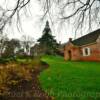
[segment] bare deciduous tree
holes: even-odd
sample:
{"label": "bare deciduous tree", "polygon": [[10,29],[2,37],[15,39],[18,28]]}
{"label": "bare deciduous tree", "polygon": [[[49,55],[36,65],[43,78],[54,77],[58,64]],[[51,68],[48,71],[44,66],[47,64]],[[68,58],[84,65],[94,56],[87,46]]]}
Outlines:
{"label": "bare deciduous tree", "polygon": [[44,5],[44,12],[45,12],[43,17],[45,17],[48,13],[48,15],[55,11],[57,7],[58,12],[57,15],[59,20],[64,21],[68,21],[69,23],[69,19],[72,23],[73,21],[73,23],[76,28],[76,30],[84,27],[88,27],[88,29],[93,29],[91,28],[95,26],[92,25],[96,25],[99,26],[100,22],[100,0],[43,0],[42,2]]}
{"label": "bare deciduous tree", "polygon": [[[56,15],[59,20],[64,21],[69,20],[69,19],[74,22],[74,24],[76,27],[76,29],[81,28],[88,24],[89,29],[93,28],[92,27],[92,24],[96,23],[96,25],[99,25],[100,18],[99,20],[100,14],[100,0],[37,0],[37,1],[41,2],[43,10],[44,10],[44,12],[43,19],[47,14],[52,21],[52,15]],[[0,4],[0,30],[2,31],[6,25],[6,24],[11,22],[13,17],[15,16],[13,15],[17,15],[17,20],[21,19],[20,18],[20,14],[19,14],[21,10],[27,6],[27,4],[32,0],[15,0],[15,4],[12,9],[7,8],[5,9],[4,10],[3,5],[1,6]],[[10,0],[5,0],[8,1]],[[57,14],[52,14],[55,13]],[[56,10],[58,11],[55,11]]]}
{"label": "bare deciduous tree", "polygon": [[24,47],[24,52],[28,55],[30,55],[30,49],[34,44],[34,39],[33,38],[29,36],[23,35],[22,37],[22,41],[21,41],[23,49]]}
{"label": "bare deciduous tree", "polygon": [[8,38],[6,34],[0,34],[0,58],[4,52],[4,51],[6,47],[6,43],[8,40]]}
{"label": "bare deciduous tree", "polygon": [[[12,0],[2,0],[5,2],[5,4],[6,5],[1,4],[0,7],[0,31],[2,31],[9,22],[11,25],[12,21],[13,18],[15,14],[16,16],[18,24],[20,21],[20,14],[21,10],[25,8],[26,6],[30,1],[31,0],[13,0],[11,1],[13,2],[9,2]],[[14,2],[12,7],[8,7],[6,4],[6,1],[8,3],[10,3]],[[13,4],[11,4],[11,5],[12,5]]]}

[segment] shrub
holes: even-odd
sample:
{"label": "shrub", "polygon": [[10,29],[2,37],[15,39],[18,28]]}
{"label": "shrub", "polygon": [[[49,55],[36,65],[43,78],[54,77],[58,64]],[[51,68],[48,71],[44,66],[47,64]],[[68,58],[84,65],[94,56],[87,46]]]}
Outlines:
{"label": "shrub", "polygon": [[3,95],[1,96],[6,95],[7,95],[11,89],[13,89],[15,86],[17,88],[20,83],[24,81],[28,82],[32,80],[32,76],[30,72],[30,69],[28,68],[26,68],[17,64],[10,64],[6,65],[4,68],[4,66],[0,66],[0,95]]}

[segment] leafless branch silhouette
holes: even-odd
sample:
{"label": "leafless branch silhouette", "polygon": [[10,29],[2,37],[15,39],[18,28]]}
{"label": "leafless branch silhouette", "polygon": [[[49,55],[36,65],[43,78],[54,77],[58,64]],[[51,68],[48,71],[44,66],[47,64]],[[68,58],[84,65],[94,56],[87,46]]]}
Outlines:
{"label": "leafless branch silhouette", "polygon": [[97,26],[98,25],[100,24],[99,20],[100,22],[100,0],[44,0],[44,6],[45,4],[44,8],[45,12],[43,17],[47,15],[45,14],[49,14],[47,13],[51,14],[50,11],[54,3],[56,5],[55,8],[58,7],[59,12],[58,16],[60,16],[59,19],[60,20],[66,21],[70,19],[70,20],[74,20],[74,25],[76,28],[76,30],[81,28],[87,25],[89,26],[86,26],[90,29],[92,29],[92,25],[94,22]]}
{"label": "leafless branch silhouette", "polygon": [[[20,12],[24,7],[25,9],[26,5],[31,1],[29,0],[16,0],[15,2],[15,6],[14,7],[10,9],[6,7],[4,10],[3,5],[0,5],[0,31],[4,31],[3,30],[8,23],[12,23],[12,19],[16,13],[17,23],[17,24],[20,23]],[[6,2],[7,0],[4,1]]]}
{"label": "leafless branch silhouette", "polygon": [[[94,23],[95,22],[98,26],[100,22],[99,16],[100,18],[100,0],[36,0],[39,1],[42,5],[42,9],[43,7],[44,14],[42,18],[45,18],[47,14],[49,16],[52,21],[52,14],[56,9],[54,8],[58,8],[58,12],[60,13],[56,13],[56,16],[58,16],[58,19],[62,21],[62,20],[65,21],[70,19],[74,20],[74,23],[76,27],[76,29],[78,29],[82,27],[87,24],[88,24],[89,29],[93,28],[92,27],[92,23]],[[17,22],[20,23],[20,14],[21,10],[25,8],[30,2],[32,0],[16,0],[15,2],[15,6],[11,9],[8,8],[4,9],[2,4],[2,7],[0,4],[0,31],[2,31],[5,27],[7,24],[12,22],[12,18],[13,18],[15,14],[17,17]],[[8,0],[4,0],[6,1]]]}

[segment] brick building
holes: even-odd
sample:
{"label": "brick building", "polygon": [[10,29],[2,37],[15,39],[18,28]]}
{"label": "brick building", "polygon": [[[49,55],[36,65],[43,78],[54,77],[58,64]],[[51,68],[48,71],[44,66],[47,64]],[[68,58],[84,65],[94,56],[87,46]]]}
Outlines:
{"label": "brick building", "polygon": [[75,40],[73,40],[70,38],[68,42],[65,44],[64,49],[64,58],[65,60],[69,60],[78,61],[78,60],[85,61],[100,61],[100,29],[97,30],[81,37]]}

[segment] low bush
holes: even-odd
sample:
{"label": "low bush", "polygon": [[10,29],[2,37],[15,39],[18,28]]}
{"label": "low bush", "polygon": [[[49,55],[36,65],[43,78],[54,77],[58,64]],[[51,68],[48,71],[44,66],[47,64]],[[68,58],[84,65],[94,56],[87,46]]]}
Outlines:
{"label": "low bush", "polygon": [[8,64],[10,65],[6,65],[4,66],[0,65],[0,94],[1,96],[6,95],[8,95],[11,90],[14,89],[14,86],[16,90],[17,88],[21,82],[25,81],[28,82],[32,80],[32,76],[30,72],[30,70],[27,66],[27,68],[23,66],[21,66],[17,64]]}

